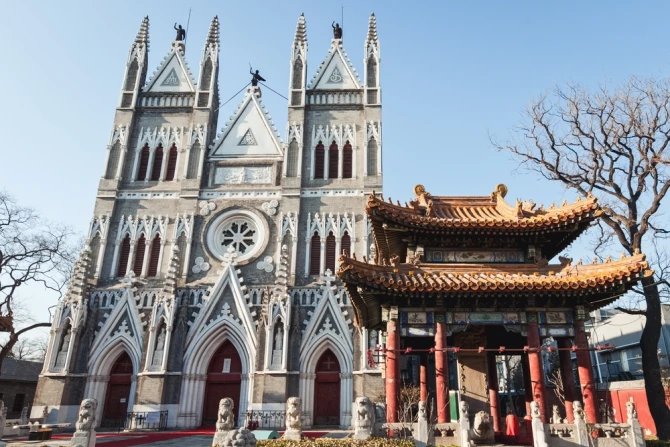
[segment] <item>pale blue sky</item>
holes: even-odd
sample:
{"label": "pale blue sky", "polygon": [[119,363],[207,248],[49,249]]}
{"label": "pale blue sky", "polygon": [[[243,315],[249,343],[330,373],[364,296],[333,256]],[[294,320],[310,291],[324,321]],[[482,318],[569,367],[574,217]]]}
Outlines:
{"label": "pale blue sky", "polygon": [[[289,1],[219,2],[138,1],[90,2],[21,0],[2,2],[3,62],[0,77],[4,98],[1,110],[0,186],[50,219],[70,224],[77,232],[87,231],[129,48],[145,15],[150,15],[150,75],[170,49],[175,20],[185,25],[192,7],[186,56],[196,77],[202,48],[211,18],[218,14],[221,24],[220,90],[222,103],[247,83],[249,62],[261,71],[269,86],[286,96],[290,50],[298,16],[305,12],[309,47],[308,80],[325,56],[332,36],[331,21],[340,21],[340,5],[344,5],[344,47],[360,74],[369,13],[376,12],[382,56],[384,194],[403,201],[411,198],[414,184],[422,182],[433,195],[488,195],[499,182],[509,185],[508,201],[531,198],[540,203],[560,202],[565,194],[560,187],[515,171],[516,163],[506,154],[493,151],[488,135],[504,138],[520,120],[523,108],[550,87],[572,81],[592,86],[605,82],[618,83],[630,75],[665,76],[670,72],[670,52],[666,30],[670,2],[578,1],[470,1],[388,1],[326,2]],[[262,97],[283,137],[286,115],[286,101],[266,90]],[[219,129],[238,105],[241,96],[220,109]],[[565,197],[573,201],[576,195],[570,192]]]}

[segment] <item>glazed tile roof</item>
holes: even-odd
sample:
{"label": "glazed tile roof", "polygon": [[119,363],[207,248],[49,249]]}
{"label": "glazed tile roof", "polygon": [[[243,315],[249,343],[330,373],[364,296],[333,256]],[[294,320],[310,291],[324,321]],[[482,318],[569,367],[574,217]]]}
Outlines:
{"label": "glazed tile roof", "polygon": [[443,296],[468,296],[488,294],[534,294],[589,295],[588,302],[598,302],[598,308],[617,298],[623,291],[628,290],[642,277],[652,274],[642,254],[604,263],[585,265],[571,265],[568,259],[564,264],[540,266],[533,264],[430,264],[387,266],[369,264],[341,256],[338,275],[345,283],[350,294],[356,312],[356,322],[360,325],[377,324],[380,305],[391,294],[439,294]]}
{"label": "glazed tile roof", "polygon": [[599,215],[600,211],[595,196],[572,203],[546,209],[531,202],[517,202],[514,207],[503,201],[507,191],[507,186],[500,184],[490,196],[449,197],[445,196],[431,196],[421,184],[415,187],[416,199],[404,206],[388,203],[372,194],[368,199],[367,208],[368,215],[377,217],[411,227],[431,229],[467,228],[527,230],[544,230],[562,227],[581,220],[590,220]]}

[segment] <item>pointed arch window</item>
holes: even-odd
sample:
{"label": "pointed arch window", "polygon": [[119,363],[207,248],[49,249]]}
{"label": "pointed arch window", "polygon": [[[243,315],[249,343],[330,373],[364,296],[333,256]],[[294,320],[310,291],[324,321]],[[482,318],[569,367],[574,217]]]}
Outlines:
{"label": "pointed arch window", "polygon": [[136,276],[140,276],[142,271],[143,266],[146,247],[146,239],[143,233],[138,240],[136,244],[135,251],[135,257],[132,269]]}
{"label": "pointed arch window", "polygon": [[378,170],[378,144],[374,138],[369,140],[367,150],[367,172],[368,176],[374,176],[379,175]]}
{"label": "pointed arch window", "polygon": [[127,75],[125,86],[125,91],[130,91],[135,89],[137,74],[139,70],[139,65],[136,57],[132,62],[128,70]]}
{"label": "pointed arch window", "polygon": [[160,252],[161,254],[161,239],[158,234],[152,239],[151,247],[149,263],[147,275],[149,277],[155,277],[158,275]]}
{"label": "pointed arch window", "polygon": [[343,148],[343,165],[342,170],[343,168],[342,178],[353,178],[353,150],[351,144],[347,140]]}
{"label": "pointed arch window", "polygon": [[149,161],[150,156],[150,152],[149,145],[145,144],[142,149],[140,155],[139,167],[137,175],[137,180],[142,181],[146,179],[147,172]]}
{"label": "pointed arch window", "polygon": [[212,75],[213,67],[212,63],[211,58],[208,57],[205,63],[201,77],[200,90],[205,91],[210,90],[210,83]]}
{"label": "pointed arch window", "polygon": [[288,147],[287,160],[287,169],[286,173],[287,177],[298,177],[298,141],[294,138],[290,143]]}
{"label": "pointed arch window", "polygon": [[315,156],[314,165],[314,179],[323,179],[324,177],[325,148],[323,144],[320,140],[315,149],[314,156]]}
{"label": "pointed arch window", "polygon": [[328,179],[334,179],[338,178],[338,174],[339,166],[338,162],[339,156],[339,148],[335,141],[333,141],[329,148],[329,160]]}
{"label": "pointed arch window", "polygon": [[121,277],[125,276],[128,264],[130,251],[130,238],[128,234],[124,238],[121,243],[120,250],[120,256],[117,271],[117,276]]}
{"label": "pointed arch window", "polygon": [[325,270],[331,269],[329,270],[334,273],[335,271],[336,247],[336,239],[332,231],[331,231],[326,239]]}
{"label": "pointed arch window", "polygon": [[298,58],[294,64],[292,84],[292,89],[302,89],[302,80],[303,64],[301,58]]}
{"label": "pointed arch window", "polygon": [[374,57],[369,57],[367,65],[367,88],[373,88],[377,87],[376,82],[377,67],[377,63]]}
{"label": "pointed arch window", "polygon": [[154,154],[152,169],[151,176],[151,181],[158,181],[160,178],[164,152],[162,144],[159,144],[157,148],[155,149]]}
{"label": "pointed arch window", "polygon": [[352,256],[351,249],[351,239],[348,232],[346,230],[345,232],[341,239],[341,254],[351,257]]}
{"label": "pointed arch window", "polygon": [[175,177],[175,172],[176,170],[178,151],[175,143],[170,148],[168,153],[168,157],[166,170],[165,181],[173,181]]}
{"label": "pointed arch window", "polygon": [[309,275],[319,275],[320,273],[321,239],[318,233],[315,232],[311,239],[310,254],[310,264]]}

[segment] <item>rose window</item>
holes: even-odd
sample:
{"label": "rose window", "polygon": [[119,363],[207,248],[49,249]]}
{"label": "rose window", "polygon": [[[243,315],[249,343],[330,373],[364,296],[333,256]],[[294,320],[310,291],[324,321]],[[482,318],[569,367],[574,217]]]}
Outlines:
{"label": "rose window", "polygon": [[244,261],[258,255],[262,247],[264,238],[264,227],[262,221],[255,214],[242,210],[236,210],[221,214],[211,224],[207,232],[207,247],[212,254],[223,262],[229,254],[229,250],[233,250],[238,254],[235,258],[237,262]]}
{"label": "rose window", "polygon": [[250,251],[257,242],[258,236],[258,231],[253,223],[246,219],[231,219],[221,229],[218,239],[223,250],[226,251],[231,244],[238,254],[243,255]]}

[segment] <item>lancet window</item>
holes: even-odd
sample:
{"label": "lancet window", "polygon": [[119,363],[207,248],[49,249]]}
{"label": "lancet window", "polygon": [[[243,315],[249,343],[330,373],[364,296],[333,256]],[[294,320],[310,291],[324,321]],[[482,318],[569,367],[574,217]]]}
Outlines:
{"label": "lancet window", "polygon": [[168,152],[167,164],[166,168],[165,181],[173,181],[175,177],[175,173],[177,164],[178,149],[174,143],[170,148]]}
{"label": "lancet window", "polygon": [[378,145],[376,140],[373,138],[368,141],[367,154],[367,174],[370,176],[374,176],[379,175],[378,170]]}
{"label": "lancet window", "polygon": [[332,231],[331,231],[327,237],[326,240],[325,266],[326,271],[328,268],[331,272],[335,272],[336,248],[336,239]]}
{"label": "lancet window", "polygon": [[337,144],[334,140],[329,148],[328,159],[329,166],[328,167],[328,179],[334,179],[338,178],[338,170],[339,166],[338,162],[339,156],[339,149]]}
{"label": "lancet window", "polygon": [[126,275],[126,274],[130,252],[131,241],[130,243],[130,235],[126,234],[126,235],[121,242],[120,251],[120,255],[117,272],[117,277],[122,277]]}
{"label": "lancet window", "polygon": [[151,247],[149,263],[147,275],[149,277],[155,277],[158,275],[160,254],[161,252],[161,237],[157,234],[153,239],[151,243]]}
{"label": "lancet window", "polygon": [[325,148],[323,144],[320,140],[315,149],[314,156],[315,156],[314,165],[314,179],[323,179],[324,177]]}
{"label": "lancet window", "polygon": [[309,275],[320,275],[320,267],[321,245],[321,239],[318,233],[314,233],[311,239],[310,252],[310,258]]}
{"label": "lancet window", "polygon": [[297,140],[294,137],[291,141],[288,147],[287,162],[287,168],[286,173],[287,177],[298,177],[298,159],[299,149]]}
{"label": "lancet window", "polygon": [[143,233],[138,240],[136,244],[135,251],[135,258],[133,263],[133,267],[132,269],[136,276],[140,276],[142,272],[142,268],[143,266],[146,247],[146,239]]}
{"label": "lancet window", "polygon": [[139,167],[137,175],[137,180],[140,181],[145,180],[148,168],[150,155],[150,149],[148,144],[145,144],[142,149],[140,155]]}
{"label": "lancet window", "polygon": [[159,144],[157,148],[155,149],[152,167],[151,177],[151,181],[158,181],[160,178],[163,160],[164,151],[162,144]]}
{"label": "lancet window", "polygon": [[351,239],[348,232],[345,231],[345,232],[341,239],[341,253],[339,254],[343,254],[347,256],[351,256]]}
{"label": "lancet window", "polygon": [[342,159],[342,178],[353,178],[353,150],[351,144],[347,140],[343,148]]}

